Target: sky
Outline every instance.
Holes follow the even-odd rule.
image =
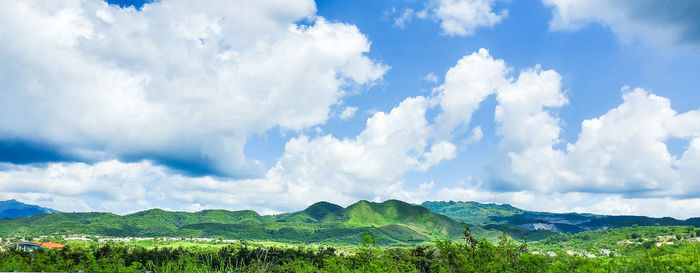
[[[0,199],[13,199],[65,211],[105,211],[124,214],[152,208],[189,211],[216,208],[233,210],[252,209],[266,215],[299,210],[320,200],[347,206],[359,200],[381,201],[393,198],[413,203],[437,199],[509,204],[529,210],[686,218],[700,216],[700,23],[698,1],[506,0],[318,0],[221,1],[31,0],[9,2],[0,12],[0,146]]]

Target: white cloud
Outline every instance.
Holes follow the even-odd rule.
[[[431,134],[425,115],[430,102],[422,97],[408,98],[388,113],[378,112],[368,119],[366,128],[355,139],[338,139],[328,135],[312,139],[303,135],[289,140],[285,146],[285,152],[263,178],[239,180],[207,176],[195,178],[170,173],[165,167],[146,161],[128,163],[110,161],[89,165],[81,163],[54,163],[44,167],[39,167],[5,164],[0,173],[0,196],[8,196],[65,210],[106,210],[124,213],[155,206],[172,209],[196,210],[215,207],[233,209],[253,208],[262,211],[287,211],[291,209],[300,209],[316,201],[325,200],[347,205],[361,199],[375,199],[402,198],[406,200],[418,200],[432,189],[432,184],[424,184],[413,190],[405,189],[401,180],[404,174],[411,171],[424,171],[432,166],[455,156],[455,146],[445,140],[430,145]],[[80,200],[79,207],[71,205],[68,200]]]
[[[578,174],[576,187],[591,189],[601,191],[632,191],[654,196],[678,196],[687,195],[696,196],[700,191],[695,190],[700,183],[700,178],[695,175],[700,164],[694,157],[698,151],[695,143],[700,135],[700,110],[679,114],[671,108],[670,100],[650,93],[642,89],[624,90],[623,103],[600,117],[584,121],[578,141],[567,146],[569,165]],[[691,144],[680,158],[672,157],[664,142],[672,138],[683,138],[691,141]]]
[[[497,12],[492,9],[496,0],[432,0],[427,2],[426,7],[418,12],[410,8],[405,8],[401,14],[393,20],[394,25],[402,29],[415,18],[424,20],[429,19],[440,23],[440,26],[444,34],[452,36],[471,36],[479,27],[491,27],[499,23],[508,16],[508,11],[504,9]],[[392,13],[397,12],[393,8]]]
[[[579,29],[591,23],[598,23],[609,28],[625,43],[640,41],[647,43],[659,45],[667,45],[677,43],[695,43],[700,42],[700,24],[697,19],[697,12],[700,7],[700,3],[696,1],[674,1],[670,3],[662,1],[647,1],[625,0],[614,1],[596,0],[542,0],[543,4],[552,8],[553,16],[549,26],[553,30],[571,31]]]
[[[519,112],[499,113],[497,108],[496,118],[501,124],[499,132],[503,137],[501,144],[501,160],[492,165],[494,178],[498,181],[493,187],[498,188],[529,190],[544,192],[588,192],[624,194],[639,197],[674,197],[697,196],[700,192],[696,189],[699,182],[696,170],[700,167],[696,159],[697,151],[696,142],[700,133],[699,110],[678,114],[670,106],[670,101],[641,89],[624,90],[623,103],[600,117],[583,121],[579,137],[576,142],[566,144],[566,150],[555,149],[561,129],[554,118],[544,110],[534,112],[529,116]],[[687,138],[691,143],[680,158],[672,156],[664,143],[672,138]],[[536,95],[521,88],[521,94],[529,98]],[[558,107],[561,102],[549,106]],[[531,132],[527,128],[539,128]]]
[[[438,124],[452,128],[457,124],[468,125],[472,112],[491,94],[495,94],[498,104],[495,109],[496,133],[501,137],[498,154],[488,168],[488,176],[484,186],[497,191],[575,192],[623,194],[639,197],[672,197],[697,196],[700,191],[696,190],[699,183],[697,171],[700,167],[697,159],[696,140],[700,134],[700,110],[679,114],[671,108],[670,100],[649,93],[643,89],[623,90],[624,102],[601,117],[583,121],[578,141],[566,144],[566,150],[555,148],[562,143],[560,136],[562,130],[559,120],[552,111],[569,103],[561,87],[561,76],[553,70],[542,71],[539,66],[521,71],[516,81],[507,75],[508,69],[502,60],[494,60],[484,49],[475,54],[467,56],[448,72],[444,85],[438,88],[438,100],[444,111],[437,116]],[[681,138],[689,140],[691,144],[679,159],[669,153],[665,142],[672,138]]]
[[[406,8],[400,16],[394,19],[394,25],[402,29],[405,28],[406,24],[412,21],[412,20],[415,15],[415,11],[413,10],[414,9]]]
[[[438,134],[443,136],[447,132],[461,132],[457,128],[468,126],[473,113],[488,96],[495,94],[498,103],[494,115],[497,126],[496,134],[501,137],[497,154],[487,168],[487,176],[483,186],[496,191],[532,191],[544,193],[561,192],[580,192],[622,194],[639,197],[674,197],[697,196],[700,192],[696,189],[699,182],[696,169],[700,169],[697,149],[700,133],[700,109],[679,114],[671,108],[669,100],[649,93],[643,89],[623,90],[624,103],[598,118],[583,121],[579,138],[575,143],[562,143],[560,136],[562,129],[554,111],[569,102],[561,88],[561,76],[554,70],[542,70],[539,66],[521,71],[516,79],[509,77],[509,69],[504,61],[493,58],[483,49],[476,53],[466,56],[447,72],[444,84],[436,89],[435,101],[442,109],[435,119]],[[673,138],[681,138],[690,141],[690,145],[679,159],[669,153],[664,142]],[[561,144],[565,144],[565,150],[556,147]]]
[[[422,78],[426,81],[433,83],[437,83],[439,80],[439,78],[432,72],[431,72]]]
[[[499,125],[496,133],[502,137],[499,147],[502,153],[495,164],[494,169],[508,166],[512,172],[493,170],[494,178],[500,180],[513,181],[533,187],[546,187],[550,184],[559,182],[558,166],[561,162],[562,153],[552,147],[560,142],[559,135],[561,131],[558,119],[551,114],[547,109],[553,107],[558,107],[569,102],[561,91],[561,77],[553,70],[542,71],[537,67],[522,71],[516,81],[499,89],[497,96],[498,105],[495,110],[495,119]]]
[[[463,145],[467,146],[480,141],[481,140],[483,136],[483,132],[480,125],[478,126],[477,126],[472,129],[472,133],[470,137],[466,139],[463,143]]]
[[[262,175],[261,164],[244,157],[243,150],[248,134],[263,132],[277,126],[286,130],[300,130],[324,123],[349,89],[369,84],[381,77],[388,68],[365,57],[370,44],[355,26],[339,23],[330,23],[315,15],[314,1],[270,1],[263,3],[231,3],[216,1],[167,1],[148,3],[138,12],[132,8],[123,9],[100,1],[71,0],[58,2],[28,1],[9,3],[0,12],[0,40],[0,63],[0,132],[3,137],[43,143],[60,148],[61,153],[92,160],[108,160],[114,158],[146,158],[202,164],[221,174],[243,177]],[[311,22],[309,26],[294,25],[305,18]]]
[[[464,57],[446,73],[444,83],[435,89],[431,97],[409,97],[388,112],[375,111],[367,121],[365,129],[356,137],[339,139],[329,134],[314,138],[303,135],[290,139],[276,165],[259,178],[239,179],[207,176],[194,178],[171,173],[166,167],[150,161],[127,163],[111,160],[90,165],[79,163],[58,163],[41,166],[0,165],[0,196],[15,198],[61,209],[102,210],[125,212],[157,206],[165,208],[195,210],[214,207],[233,209],[249,208],[268,212],[300,209],[316,201],[325,200],[345,205],[360,199],[370,200],[392,198],[418,201],[428,199],[433,191],[434,183],[425,183],[414,189],[406,189],[403,178],[407,173],[424,171],[456,156],[455,138],[465,137],[464,142],[478,141],[483,135],[480,125],[473,127],[470,136],[464,136],[470,127],[471,116],[489,96],[495,95],[498,104],[495,110],[496,134],[501,137],[497,155],[486,170],[487,176],[472,188],[443,188],[435,192],[437,198],[511,203],[530,209],[565,211],[569,210],[608,213],[689,216],[698,203],[700,168],[700,110],[678,113],[671,108],[669,100],[640,89],[624,90],[623,103],[600,117],[584,121],[578,141],[564,144],[560,137],[562,129],[555,111],[569,102],[561,88],[561,76],[553,70],[543,70],[538,66],[522,70],[515,78],[504,61],[491,57],[486,49],[482,49]],[[351,26],[317,21],[313,27],[288,29],[294,37],[315,30],[324,33],[338,27],[358,37],[360,44],[367,45],[366,39]],[[664,142],[672,138],[688,139],[688,148],[679,156],[669,155]],[[354,81],[367,83],[381,74],[362,80],[361,76],[331,77],[329,81]],[[365,48],[349,55],[368,62],[364,67],[380,68],[364,57]],[[658,212],[643,208],[645,202],[660,206]],[[438,110],[432,123],[427,117],[430,110]],[[279,126],[296,128],[282,121],[277,121]],[[157,132],[145,130],[144,134],[158,136]],[[217,146],[204,147],[216,151]],[[17,122],[6,118],[3,122]]]
[[[0,195],[5,199],[14,198],[44,205],[64,211],[83,210],[117,211],[121,212],[144,208],[150,205],[148,199],[157,198],[160,193],[151,186],[164,183],[167,176],[165,168],[154,166],[149,162],[127,163],[111,160],[90,165],[82,163],[52,163],[45,166],[15,165],[7,163],[2,163],[0,175]]]
[[[349,106],[348,106],[344,108],[344,110],[340,113],[339,117],[343,120],[346,120],[354,116],[358,109],[357,107]]]
[[[509,70],[506,66],[504,61],[500,60],[494,60],[489,54],[487,50],[482,48],[478,52],[465,56],[458,61],[457,65],[449,69],[445,76],[445,81],[441,86],[435,89],[435,99],[442,110],[435,119],[441,135],[448,135],[456,128],[469,125],[473,112],[478,109],[479,105],[485,98],[494,93],[503,85],[508,84],[507,74]]]
[[[438,0],[438,7],[434,9],[435,17],[440,21],[440,25],[445,34],[455,36],[465,36],[472,35],[477,28],[482,27],[490,27],[502,21],[508,14],[508,10],[503,10],[496,12],[492,11],[495,0]]]
[[[521,71],[516,80],[509,76],[509,69],[503,61],[492,58],[485,49],[477,53],[466,56],[450,69],[442,86],[436,89],[436,100],[443,110],[436,118],[437,126],[449,132],[460,126],[468,126],[472,114],[488,96],[495,94],[498,104],[495,110],[496,132],[501,138],[497,154],[487,168],[487,175],[482,182],[454,197],[460,200],[487,201],[500,198],[506,203],[520,203],[527,207],[538,208],[533,200],[561,197],[561,210],[570,210],[615,213],[634,213],[658,216],[664,214],[683,217],[692,216],[680,204],[697,203],[700,165],[700,110],[678,113],[672,109],[669,99],[657,96],[642,89],[624,89],[623,103],[600,117],[583,121],[579,138],[575,143],[562,143],[560,122],[554,111],[569,102],[561,88],[561,76],[553,70],[542,70],[539,66]],[[689,140],[689,145],[681,156],[672,156],[664,143],[673,137]],[[661,212],[651,212],[643,207],[645,200],[655,204],[667,203]],[[568,201],[573,195],[594,198],[591,203]],[[455,189],[443,189],[437,192],[442,198]],[[567,149],[556,148],[563,144]]]

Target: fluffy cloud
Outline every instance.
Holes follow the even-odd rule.
[[[438,7],[434,10],[435,16],[440,21],[440,25],[445,34],[455,36],[463,36],[472,35],[477,27],[490,27],[502,21],[508,14],[507,10],[502,10],[496,13],[492,10],[495,0],[438,0]]]
[[[700,139],[700,111],[696,110],[680,114],[673,110],[668,99],[651,94],[642,89],[624,90],[623,103],[600,117],[584,121],[578,141],[567,145],[568,163],[571,169],[577,170],[574,187],[598,191],[610,191],[642,193],[646,195],[678,196],[687,195],[696,196],[700,192],[696,189],[700,181],[696,171],[700,166],[697,160],[697,143]],[[686,151],[679,158],[670,154],[665,143],[670,138],[681,138],[691,141]]]
[[[414,10],[410,8],[406,8],[400,16],[394,19],[394,25],[400,28],[405,28],[406,24],[410,22],[413,18],[415,14]]]
[[[680,114],[673,110],[668,99],[651,94],[642,89],[625,90],[623,97],[624,102],[600,117],[583,121],[578,140],[573,143],[567,143],[565,151],[553,147],[560,143],[559,134],[561,130],[556,120],[544,109],[536,110],[529,115],[516,112],[508,113],[496,113],[497,120],[500,124],[499,134],[503,137],[501,144],[501,158],[491,167],[494,181],[492,188],[527,190],[542,192],[581,192],[621,194],[638,197],[666,197],[673,196],[679,198],[698,195],[697,186],[700,182],[698,178],[697,144],[700,133],[700,111],[696,110]],[[690,142],[683,154],[677,157],[670,154],[665,143],[674,138],[684,139]],[[561,93],[557,95],[549,96],[555,103],[548,106],[557,107],[565,103]],[[530,98],[537,96],[528,90],[520,89],[522,95]],[[530,132],[527,128],[538,128],[537,132]]]
[[[625,89],[622,104],[597,118],[583,121],[577,142],[565,143],[560,137],[562,129],[555,110],[568,104],[559,73],[536,66],[522,70],[515,76],[503,60],[493,58],[486,49],[465,56],[445,74],[444,81],[429,97],[409,97],[388,112],[376,112],[367,120],[365,129],[355,137],[341,139],[329,134],[316,137],[300,135],[289,140],[276,164],[261,177],[242,179],[211,176],[190,177],[174,173],[156,161],[143,160],[131,162],[107,160],[92,164],[76,163],[53,163],[45,166],[0,164],[0,197],[15,198],[65,210],[106,210],[124,213],[151,207],[191,210],[208,208],[251,209],[269,213],[299,209],[316,201],[325,200],[345,205],[360,199],[380,200],[394,198],[415,202],[436,198],[510,203],[530,209],[687,217],[698,203],[700,168],[700,110],[678,113],[671,108],[670,101],[642,89]],[[212,109],[228,114],[207,119],[178,115],[187,124],[200,125],[214,133],[223,120],[247,123],[226,107],[199,95],[209,92],[201,89],[187,97],[172,96],[166,104],[148,96],[148,82],[137,84],[136,113],[154,115],[165,124],[155,124],[149,115],[142,121],[127,111],[123,113],[148,137],[143,144],[130,139],[128,126],[106,129],[117,136],[123,136],[123,142],[100,142],[102,138],[91,137],[83,122],[99,129],[104,125],[118,126],[101,112],[62,127],[57,125],[39,129],[54,132],[58,140],[82,137],[89,143],[72,143],[87,153],[120,151],[118,145],[134,145],[148,151],[171,144],[169,138],[157,141],[162,132],[181,132],[168,126],[167,106],[177,100],[212,103]],[[403,181],[405,174],[423,171],[457,156],[456,139],[467,145],[477,141],[484,135],[480,125],[472,124],[471,116],[489,96],[496,96],[495,120],[500,141],[497,152],[486,171],[486,175],[471,187],[451,187],[435,190],[432,181],[408,189]],[[322,89],[335,94],[318,119],[298,124],[280,119],[261,127],[257,124],[240,127],[253,132],[275,126],[292,129],[304,128],[323,121],[348,83],[367,84],[380,77],[384,68],[364,57],[365,48],[348,54],[357,58],[355,64],[325,62],[331,89]],[[317,20],[311,27],[292,26],[280,31],[302,45],[307,35],[324,37],[341,30],[367,47],[367,41],[354,27]],[[664,142],[675,138],[688,140],[688,147],[679,155],[671,155]],[[245,69],[268,73],[270,68],[283,69],[273,61]],[[14,126],[5,126],[17,121],[0,114],[4,131],[22,132]],[[222,147],[192,138],[194,144],[204,144],[202,151],[218,151]],[[265,97],[248,103],[262,103],[263,110],[274,96],[265,92]],[[55,111],[54,104],[46,102],[33,111]],[[47,116],[48,121],[56,122],[85,111],[81,110],[67,116]],[[245,108],[245,96],[233,92],[228,94]],[[27,92],[27,96],[49,92],[39,85]],[[90,105],[71,96],[66,101],[76,100],[79,109]],[[196,113],[194,106],[183,104],[182,112]],[[248,71],[248,76],[233,73],[231,77],[267,76]],[[304,54],[295,51],[282,53],[279,58],[295,58],[287,55]],[[643,204],[658,204],[658,210],[650,211]],[[270,55],[269,48],[264,43],[257,48]],[[183,134],[183,138],[203,136],[199,133]],[[18,107],[0,100],[14,109],[1,111],[20,111]],[[112,91],[115,99],[121,94],[118,88]],[[7,91],[3,96],[25,93]],[[282,85],[269,92],[282,92]],[[347,68],[357,64],[364,69]],[[350,71],[365,71],[354,76]],[[26,101],[41,101],[32,96]]]
[[[454,128],[469,125],[472,114],[488,96],[495,95],[497,103],[494,115],[497,126],[496,134],[501,137],[497,153],[487,167],[486,176],[470,188],[449,188],[438,190],[437,199],[493,201],[518,204],[533,209],[565,211],[569,210],[619,214],[672,215],[682,217],[692,216],[683,206],[698,201],[699,186],[700,109],[679,114],[671,108],[670,100],[641,89],[623,88],[623,103],[600,117],[583,121],[578,141],[564,144],[560,136],[562,129],[555,110],[569,103],[561,86],[561,76],[553,70],[542,70],[539,66],[522,70],[516,79],[509,76],[510,70],[503,61],[492,58],[485,49],[474,54],[466,56],[447,72],[444,85],[436,89],[436,100],[443,110],[436,118],[437,126],[453,132]],[[672,139],[681,139],[689,142],[682,154],[675,156],[670,154],[665,143]],[[538,207],[537,200],[553,200],[559,207]],[[660,205],[660,211],[654,212],[644,208],[646,201]]]
[[[508,16],[508,11],[504,9],[497,12],[492,9],[496,0],[434,0],[428,2],[425,9],[420,11],[416,11],[410,8],[405,8],[401,14],[394,19],[394,25],[402,29],[416,17],[419,19],[430,19],[439,22],[442,30],[444,34],[452,36],[468,36],[473,34],[477,28],[484,27],[490,27],[499,23]]]
[[[700,43],[700,23],[697,19],[697,15],[700,10],[700,2],[689,0],[685,0],[669,2],[648,0],[626,0],[616,1],[594,0],[542,0],[543,4],[552,8],[553,17],[550,23],[550,28],[554,30],[575,30],[593,22],[608,26],[623,42],[632,42],[638,40],[655,44],[682,43]]]
[[[60,153],[85,160],[99,161],[117,158],[129,160],[150,159],[174,165],[201,165],[210,173],[241,177],[260,176],[263,172],[258,162],[244,157],[243,150],[248,135],[277,127],[288,130],[300,130],[324,123],[335,106],[341,105],[341,98],[360,86],[370,84],[381,77],[387,68],[365,57],[370,44],[355,26],[328,22],[315,15],[314,1],[270,1],[263,3],[231,3],[224,1],[203,1],[193,5],[188,1],[165,1],[146,4],[140,11],[108,5],[101,1],[28,1],[9,3],[0,12],[0,38],[4,41],[0,46],[0,113],[0,138],[19,139],[58,147]],[[299,20],[309,20],[309,25],[296,25]]]
[[[436,118],[436,122],[442,135],[447,135],[456,128],[469,125],[473,112],[478,108],[480,103],[490,95],[495,93],[500,87],[508,83],[507,75],[509,71],[503,60],[494,60],[489,54],[487,50],[482,48],[478,52],[465,56],[456,63],[458,64],[449,69],[445,76],[445,80],[443,84],[435,89],[436,94],[434,96],[442,111]]]
[[[346,107],[345,107],[343,111],[339,114],[339,118],[346,120],[354,116],[358,109],[357,107],[348,106]]]
[[[512,78],[504,61],[492,58],[485,49],[465,57],[447,72],[444,84],[436,89],[435,99],[443,111],[436,116],[436,127],[441,128],[438,132],[460,132],[454,128],[469,125],[472,114],[487,97],[495,94],[497,103],[494,115],[497,126],[496,134],[501,137],[497,153],[488,167],[483,187],[494,191],[532,191],[541,193],[568,192],[606,193],[642,197],[696,197],[700,192],[696,189],[699,182],[697,174],[699,168],[697,147],[700,142],[700,109],[680,114],[673,110],[668,99],[654,95],[642,89],[623,89],[623,103],[600,117],[583,121],[578,141],[571,143],[562,143],[560,136],[562,128],[554,110],[569,103],[561,86],[561,76],[554,70],[543,70],[538,66],[520,71],[518,78]],[[677,157],[670,154],[665,143],[674,138],[687,140],[689,144],[683,154]]]
[[[287,141],[284,153],[262,179],[232,179],[211,177],[189,177],[171,173],[164,167],[148,161],[129,163],[110,161],[90,165],[82,163],[53,163],[43,167],[6,164],[0,174],[0,196],[7,196],[67,210],[77,209],[65,201],[77,199],[81,200],[79,208],[86,210],[106,210],[124,213],[155,206],[173,209],[195,210],[214,207],[236,209],[251,208],[266,212],[300,209],[316,201],[327,200],[346,205],[361,199],[380,200],[390,198],[399,198],[410,201],[419,201],[431,191],[432,183],[421,184],[417,189],[405,189],[401,179],[404,174],[410,171],[423,171],[445,160],[453,158],[457,147],[446,141],[440,141],[430,144],[431,132],[425,116],[430,103],[425,97],[408,98],[388,113],[378,112],[368,119],[366,128],[354,139],[340,139],[327,135],[311,139],[303,135]],[[129,203],[121,207],[112,204]]]
[[[6,163],[0,164],[0,198],[5,199],[12,198],[49,206],[53,208],[65,211],[86,210],[111,211],[122,212],[145,208],[156,204],[147,201],[152,198],[158,198],[159,192],[155,191],[154,185],[164,184],[168,177],[166,168],[153,165],[149,162],[127,163],[111,160],[90,165],[83,163],[51,163],[45,166],[17,165]]]
[[[318,200],[320,195],[326,200],[333,200],[342,204],[347,204],[358,199],[386,199],[398,194],[404,196],[412,194],[403,189],[402,177],[409,171],[424,171],[444,160],[453,158],[456,154],[456,146],[446,141],[440,141],[430,144],[432,133],[426,117],[429,101],[421,96],[406,99],[388,113],[378,112],[367,120],[366,127],[358,136],[352,139],[340,139],[327,135],[313,139],[303,136],[291,139],[286,145],[284,154],[266,176],[267,183],[283,183],[287,191],[287,206],[301,204],[307,205]]]

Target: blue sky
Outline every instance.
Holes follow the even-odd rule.
[[[77,1],[18,3],[5,11],[0,37],[14,41],[0,47],[0,174],[0,196],[68,211],[98,210],[126,213],[153,207],[189,211],[207,208],[252,209],[265,213],[292,211],[322,200],[347,205],[360,199],[379,200],[394,198],[416,203],[427,200],[470,200],[511,204],[537,210],[690,217],[700,213],[700,92],[700,21],[694,16],[700,8],[693,0],[662,4],[657,1],[503,1],[481,0],[302,1],[279,3],[248,3],[168,1]]]

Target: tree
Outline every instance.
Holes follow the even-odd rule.
[[[466,223],[464,226],[465,230],[463,232],[464,239],[465,241],[465,245],[472,248],[476,247],[477,241],[473,236],[470,231],[470,229],[468,225]]]

